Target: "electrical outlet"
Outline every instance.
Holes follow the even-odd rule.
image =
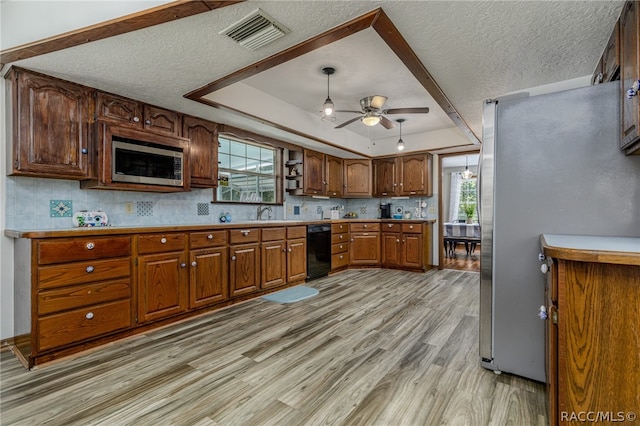
[[[125,214],[133,214],[134,212],[134,206],[133,202],[127,202],[124,204],[124,208]]]

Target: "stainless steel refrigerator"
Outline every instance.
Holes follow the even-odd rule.
[[[479,179],[479,207],[481,227],[480,318],[480,349],[481,365],[492,370],[506,372],[544,382],[544,322],[537,317],[539,307],[544,304],[545,277],[541,272],[539,236],[544,233],[623,236],[640,237],[640,156],[626,156],[619,150],[620,130],[619,81],[589,87],[530,97],[508,97],[485,101],[483,114],[483,138]]]

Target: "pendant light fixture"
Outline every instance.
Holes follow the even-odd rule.
[[[330,76],[335,73],[335,68],[331,67],[323,67],[322,70],[323,74],[327,75],[327,97],[323,104],[322,119],[324,121],[328,121],[332,122],[336,120],[334,104],[330,96],[330,85]]]
[[[468,179],[472,177],[473,173],[468,169],[468,157],[469,156],[465,155],[465,164],[466,162],[465,170],[466,171],[462,172],[462,176],[464,179]]]
[[[406,120],[404,119],[399,119],[395,120],[400,124],[400,136],[398,141],[396,145],[397,150],[399,151],[403,151],[405,147],[405,145],[402,139],[402,123]]]

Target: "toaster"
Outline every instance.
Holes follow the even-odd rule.
[[[338,219],[340,218],[340,214],[339,210],[335,210],[331,209],[333,210],[323,210],[322,213],[322,218],[325,219],[329,219],[333,220]]]

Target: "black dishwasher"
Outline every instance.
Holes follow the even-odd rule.
[[[307,280],[311,280],[322,277],[327,276],[331,268],[331,226],[328,224],[324,225],[307,225]]]

